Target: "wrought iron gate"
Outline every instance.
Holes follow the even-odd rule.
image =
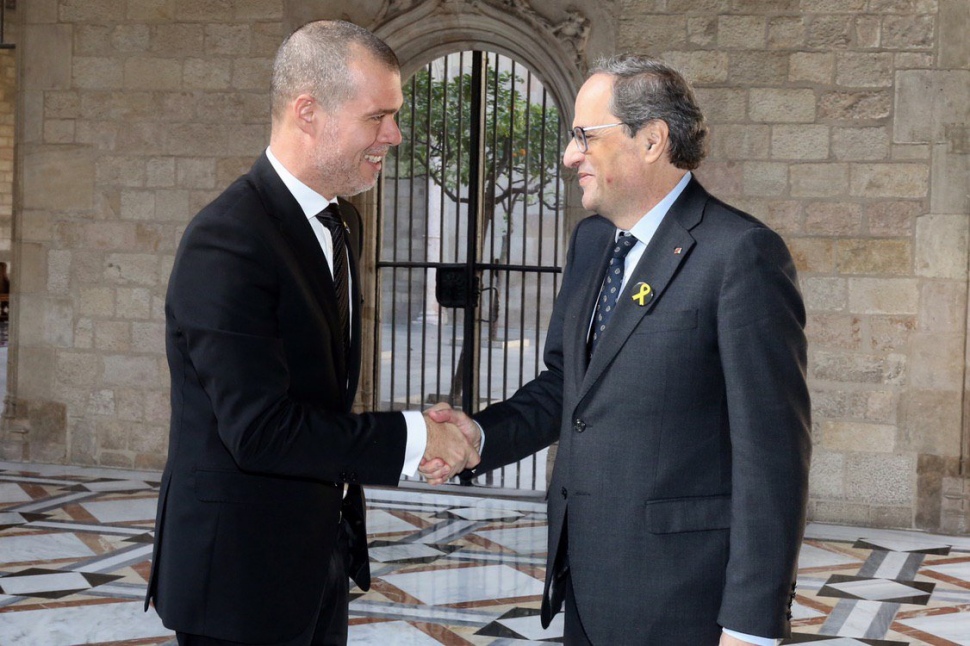
[[[377,261],[378,287],[376,400],[382,410],[424,408],[440,400],[471,413],[509,396],[543,369],[542,354],[548,321],[559,286],[563,236],[561,158],[563,143],[559,112],[535,75],[514,60],[494,53],[466,51],[436,59],[405,83],[405,104],[398,119],[405,140],[386,162],[382,192],[383,210]],[[546,490],[546,450],[479,479],[479,484],[515,489]]]

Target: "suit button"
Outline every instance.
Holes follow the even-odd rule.
[[[576,419],[574,423],[574,432],[581,433],[585,431],[587,426],[585,422],[580,419]]]
[[[561,492],[563,498],[566,499],[568,496],[568,492],[566,487],[562,487]]]

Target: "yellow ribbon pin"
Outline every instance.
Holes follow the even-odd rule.
[[[632,295],[633,300],[637,302],[639,306],[645,306],[653,298],[653,291],[649,284],[641,282],[635,285],[637,291]]]

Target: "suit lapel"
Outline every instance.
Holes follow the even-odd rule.
[[[675,276],[679,268],[686,260],[696,242],[689,231],[700,222],[708,195],[695,179],[691,179],[684,191],[671,207],[629,277],[621,295],[607,331],[599,341],[596,351],[591,358],[580,388],[579,397],[583,397],[625,345],[627,340],[642,318],[652,311]],[[653,297],[642,306],[633,299],[638,283],[645,283],[650,286]]]
[[[341,330],[336,303],[336,294],[330,270],[315,233],[302,209],[273,168],[264,152],[255,163],[250,173],[254,184],[268,213],[277,220],[280,231],[290,246],[314,297],[318,302],[331,330]],[[333,354],[335,364],[339,372],[346,374],[348,357],[336,345]],[[342,334],[334,334],[335,343],[342,345]],[[354,256],[351,270],[355,272],[356,256]],[[354,283],[358,283],[354,272]]]
[[[565,321],[563,335],[571,347],[565,348],[564,354],[565,370],[574,377],[571,381],[577,388],[582,384],[587,368],[588,341],[589,329],[595,305],[605,274],[606,266],[612,250],[616,228],[607,220],[600,218],[590,218],[587,222],[582,224],[589,231],[581,231],[574,244],[577,249],[575,274],[579,282],[579,287],[574,298],[569,301],[564,317]],[[586,261],[581,260],[580,252],[587,249],[589,253],[585,255]]]

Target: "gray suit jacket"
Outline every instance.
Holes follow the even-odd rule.
[[[549,549],[543,619],[546,624],[562,603],[556,580],[561,536],[568,522],[568,561],[579,612],[590,637],[595,644],[716,644],[721,627],[768,637],[788,635],[798,551],[804,526],[810,451],[810,406],[806,381],[805,314],[792,259],[781,237],[756,220],[711,197],[694,178],[667,214],[630,277],[611,322],[591,359],[587,363],[587,331],[616,229],[599,215],[581,221],[571,239],[562,287],[552,315],[544,355],[547,369],[508,400],[476,415],[487,437],[478,474],[516,460],[560,439],[549,497]],[[650,285],[654,296],[641,306],[631,296],[640,282]]]

